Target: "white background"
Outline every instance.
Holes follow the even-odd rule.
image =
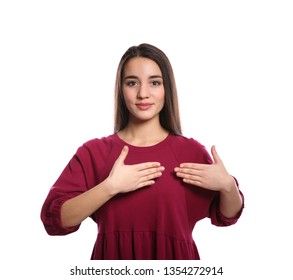
[[[238,179],[246,200],[246,207],[242,217],[236,225],[228,228],[213,227],[207,219],[199,223],[193,234],[203,260],[201,264],[223,266],[227,274],[218,279],[272,278],[287,279],[292,261],[292,148],[293,38],[293,11],[291,1],[186,1],[161,1],[157,0],[141,1],[76,1],[0,1],[0,111],[1,131],[0,144],[1,180],[1,201],[0,205],[1,225],[1,274],[7,279],[35,278],[46,279],[70,279],[69,268],[78,265],[104,266],[106,262],[88,262],[96,235],[96,227],[90,219],[85,221],[78,232],[64,237],[52,237],[47,235],[39,218],[42,204],[50,188],[78,147],[84,142],[92,138],[106,136],[113,132],[113,92],[116,68],[121,57],[128,47],[144,42],[153,44],[165,51],[173,66],[177,83],[183,129],[186,136],[195,138],[208,148],[214,143],[228,170]],[[151,264],[142,262],[147,268]]]

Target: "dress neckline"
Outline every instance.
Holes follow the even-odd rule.
[[[116,134],[113,134],[114,139],[122,146],[128,146],[131,150],[141,152],[147,152],[156,151],[164,147],[169,144],[169,143],[172,139],[175,136],[169,133],[162,141],[161,141],[153,145],[147,146],[137,146],[130,144],[126,142],[118,136],[118,133],[114,133]]]

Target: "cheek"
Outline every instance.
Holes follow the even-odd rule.
[[[128,111],[132,111],[132,106],[134,102],[133,95],[132,93],[131,95],[129,91],[125,91],[127,92],[123,92],[123,97],[125,105],[128,110]]]
[[[127,98],[129,100],[135,98],[138,90],[138,88],[134,86],[134,87],[123,86],[122,89],[122,93],[125,99]]]
[[[124,90],[122,91],[123,97],[124,99],[126,104],[130,102],[131,100],[131,92],[128,91],[130,90]]]
[[[160,98],[159,99],[161,103],[163,103],[164,106],[165,100],[165,94],[164,89],[160,94]]]

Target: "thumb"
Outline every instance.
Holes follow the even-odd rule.
[[[117,160],[116,159],[116,163],[123,164],[124,164],[124,162],[128,154],[129,149],[128,146],[124,146]]]
[[[214,163],[218,163],[222,162],[221,159],[218,154],[216,150],[216,148],[214,144],[211,149],[211,153],[214,161]]]

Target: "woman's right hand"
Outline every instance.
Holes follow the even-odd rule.
[[[125,145],[119,156],[115,162],[109,175],[107,179],[106,179],[109,192],[113,196],[119,193],[124,193],[136,190],[140,188],[152,185],[155,183],[155,179],[161,176],[165,168],[158,162],[148,162],[131,165],[126,165],[124,162],[128,154],[129,148]]]

